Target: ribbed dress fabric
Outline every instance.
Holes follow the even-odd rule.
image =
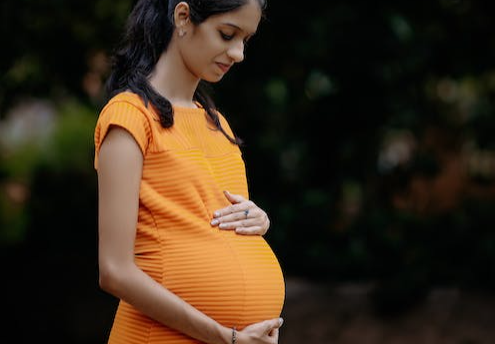
[[[98,169],[98,151],[111,125],[126,129],[139,145],[144,157],[142,178],[139,195],[139,208],[135,244],[135,262],[147,274],[187,302],[225,326],[241,329],[252,323],[280,316],[285,299],[285,285],[282,271],[275,255],[263,237],[256,235],[239,235],[231,230],[221,230],[210,224],[213,212],[230,204],[222,190],[248,197],[248,188],[244,164],[239,147],[230,143],[222,133],[214,128],[207,118],[206,112],[201,108],[174,107],[174,125],[170,128],[163,128],[151,106],[146,107],[139,96],[130,92],[123,92],[112,98],[101,111],[95,129],[95,168]],[[121,299],[109,337],[108,344],[131,344],[156,343],[191,344],[200,342],[154,321]],[[232,136],[232,132],[224,117],[220,113],[220,118],[223,128]]]

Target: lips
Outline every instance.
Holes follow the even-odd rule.
[[[225,73],[229,70],[231,66],[230,64],[226,64],[218,62],[216,62],[217,66],[220,68],[223,73]]]

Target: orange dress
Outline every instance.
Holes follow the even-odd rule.
[[[225,136],[208,122],[204,109],[174,107],[174,125],[170,128],[163,128],[151,106],[147,108],[136,94],[124,92],[111,99],[101,112],[95,128],[95,168],[98,169],[98,151],[110,126],[115,125],[124,128],[134,137],[144,156],[142,178],[139,195],[139,208],[135,246],[135,262],[147,274],[187,302],[225,326],[241,329],[249,324],[280,316],[285,298],[285,287],[283,275],[278,260],[263,237],[256,235],[237,235],[233,230],[221,230],[210,225],[213,212],[230,204],[223,194],[223,190],[249,198],[244,163],[239,148],[228,141]],[[120,301],[109,337],[109,344],[129,344],[158,343],[191,344],[200,342],[154,321],[124,301]],[[223,129],[233,135],[224,117],[220,116]]]

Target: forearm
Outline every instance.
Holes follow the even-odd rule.
[[[193,338],[209,344],[225,344],[231,342],[231,330],[221,325],[213,319],[198,310],[158,283],[136,266],[133,264],[127,267],[118,269],[121,270],[109,275],[105,278],[106,282],[101,283],[104,290],[132,305],[146,315],[155,320],[169,327],[177,330]]]

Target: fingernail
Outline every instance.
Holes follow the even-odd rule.
[[[215,211],[213,215],[215,216],[213,217],[217,217],[221,215],[220,214],[218,211]]]
[[[229,194],[231,193],[227,190],[225,190],[222,192]]]
[[[219,223],[219,220],[215,219],[211,221],[211,225],[215,226],[216,225]]]
[[[283,318],[279,318],[280,325],[281,327],[284,321],[284,319]]]
[[[226,226],[226,224],[222,223],[219,225],[219,228],[225,228]]]

